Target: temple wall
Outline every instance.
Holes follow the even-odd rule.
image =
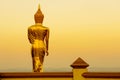
[[[72,78],[2,78],[4,79],[0,79],[1,80],[72,80]]]
[[[71,65],[72,69],[73,67],[72,72],[40,72],[42,73],[38,72],[40,73],[32,72],[22,72],[20,73],[18,72],[14,73],[16,72],[10,73],[11,72],[5,73],[0,73],[0,80],[120,80],[120,72],[88,72],[87,66],[88,67],[89,65],[80,58],[79,58]]]
[[[120,80],[120,78],[85,78],[85,80]]]
[[[71,78],[2,78],[4,79],[0,79],[1,80],[74,80]],[[82,80],[120,80],[120,78],[86,78],[84,79],[79,79]]]

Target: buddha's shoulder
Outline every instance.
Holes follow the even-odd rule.
[[[33,25],[32,25],[27,28],[29,29],[33,27],[35,26]]]
[[[40,29],[49,30],[49,28],[45,26],[39,25],[33,25],[27,28],[30,30],[36,29]]]
[[[28,29],[31,28],[37,27],[35,26],[37,25],[32,25],[28,27]]]
[[[49,30],[49,28],[45,26],[42,26],[44,29]]]

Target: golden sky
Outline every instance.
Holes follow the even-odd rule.
[[[24,70],[31,71],[32,67],[31,55],[30,50],[31,46],[27,38],[27,28],[32,25],[34,24],[34,14],[37,10],[38,3],[42,4],[41,5],[41,8],[43,12],[45,17],[43,25],[50,28],[50,38],[49,51],[50,55],[47,57],[45,57],[44,68],[54,69],[55,68],[69,68],[73,61],[80,57],[88,63],[90,68],[120,68],[120,63],[119,65],[120,57],[120,0],[39,0],[5,0],[1,0],[0,3],[0,38],[0,71],[23,71],[24,73]]]

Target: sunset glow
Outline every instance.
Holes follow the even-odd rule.
[[[120,62],[119,64],[120,58],[120,0],[41,0],[40,3],[41,4],[41,8],[45,17],[43,25],[50,28],[49,56],[45,57],[44,68],[50,69],[63,68],[69,68],[73,61],[80,57],[88,63],[90,68],[120,68]],[[32,25],[35,24],[34,21],[34,15],[37,10],[38,2],[40,1],[30,0],[1,0],[0,3],[0,11],[1,9],[0,18],[0,68],[0,72],[3,71],[32,71],[32,63],[31,54],[30,52],[31,46],[29,43],[27,36],[27,28]]]

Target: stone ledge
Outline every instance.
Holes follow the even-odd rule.
[[[71,72],[44,72],[40,73],[34,72],[36,73],[32,72],[10,72],[6,73],[0,73],[0,78],[45,78],[43,77],[48,78],[52,77],[56,78],[54,77],[58,78],[57,77],[61,78],[65,77],[63,78],[73,77],[73,73]]]
[[[120,78],[120,72],[86,72],[82,74],[83,77],[88,78]]]

